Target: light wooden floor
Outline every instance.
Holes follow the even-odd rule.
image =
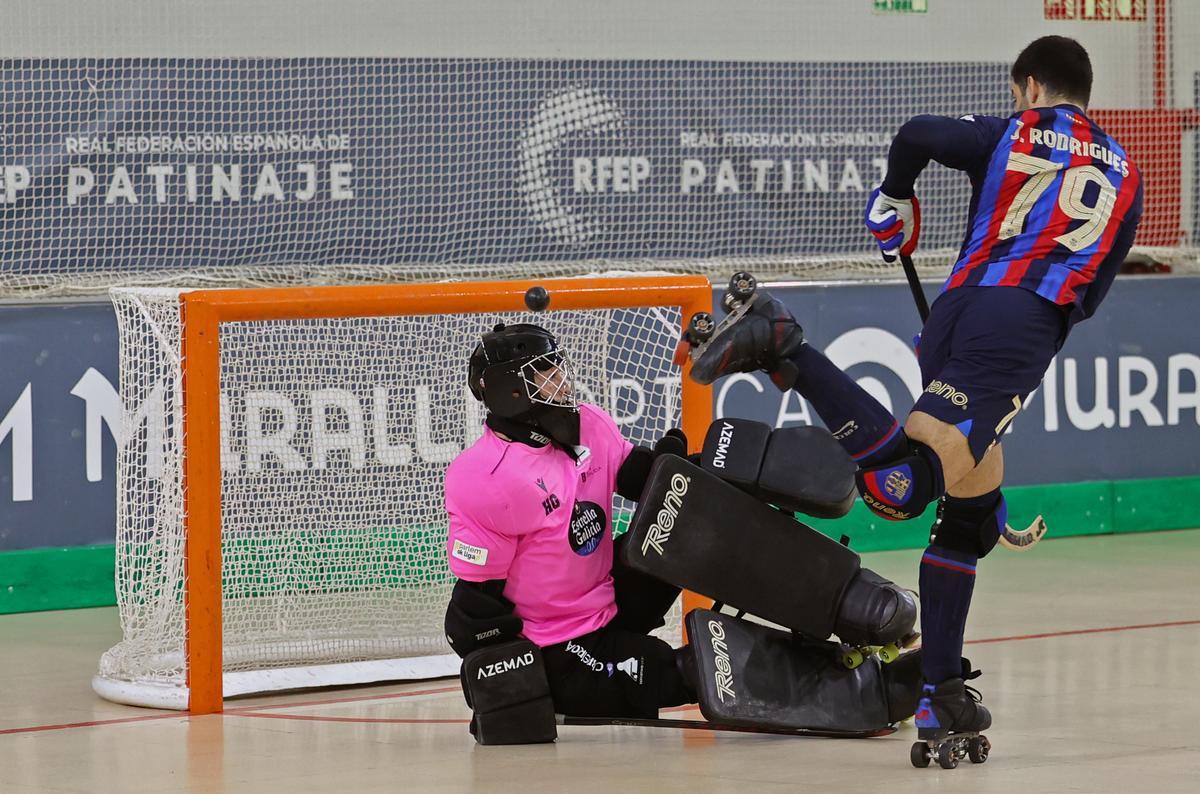
[[[983,767],[965,763],[956,770],[912,769],[906,759],[916,731],[908,724],[892,737],[861,741],[839,741],[635,728],[562,728],[557,745],[478,748],[465,730],[466,709],[454,680],[229,701],[225,715],[195,718],[118,706],[94,697],[88,685],[98,657],[118,636],[115,609],[97,609],[0,617],[0,791],[7,792],[534,791],[814,791],[1131,792],[1200,791],[1200,742],[1195,729],[1200,697],[1200,531],[1048,541],[1025,555],[999,550],[982,563],[966,653],[986,674],[977,682],[995,716],[992,757]],[[914,585],[918,550],[868,555],[867,564],[902,583]]]

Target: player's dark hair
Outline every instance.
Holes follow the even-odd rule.
[[[1093,77],[1093,70],[1087,51],[1076,40],[1062,36],[1052,35],[1038,38],[1023,49],[1012,66],[1011,75],[1013,82],[1023,90],[1028,77],[1032,77],[1053,93],[1075,101],[1084,107],[1089,103]]]

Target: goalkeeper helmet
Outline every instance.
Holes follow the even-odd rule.
[[[482,401],[490,413],[536,429],[563,445],[576,446],[579,442],[579,410],[575,395],[573,365],[559,348],[556,338],[548,330],[533,324],[498,325],[476,345],[469,362],[469,387],[476,399]]]

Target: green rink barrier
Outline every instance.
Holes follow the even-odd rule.
[[[60,548],[45,548],[0,552],[0,614],[115,605],[115,548],[113,544]]]
[[[1200,528],[1200,477],[1178,478],[1090,482],[1010,487],[1003,489],[1009,506],[1009,525],[1021,530],[1041,513],[1049,526],[1048,539],[1074,536]],[[82,547],[48,548],[0,552],[0,614],[115,605],[113,544]],[[933,508],[918,519],[905,522],[884,522],[857,501],[848,516],[835,520],[803,519],[830,537],[849,536],[852,549],[861,552],[925,547],[933,517]],[[398,565],[404,557],[405,541],[418,541],[428,546],[430,531],[442,531],[440,527],[383,535]],[[343,549],[336,545],[312,556],[318,566],[338,567]],[[396,575],[392,581],[384,580],[384,586],[411,586],[419,583]],[[375,574],[366,571],[361,586],[381,586]],[[616,535],[626,530],[627,521],[617,517]],[[263,576],[257,584],[269,590],[270,576]],[[445,574],[440,569],[430,574],[439,579]]]

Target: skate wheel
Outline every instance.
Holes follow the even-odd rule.
[[[942,769],[953,769],[957,767],[959,762],[959,757],[956,751],[956,742],[953,740],[949,740],[940,744],[937,749],[937,760]]]
[[[696,344],[704,344],[712,338],[715,328],[715,323],[712,315],[706,312],[698,312],[693,314],[689,322],[687,333],[690,341]]]
[[[981,764],[987,761],[990,751],[990,741],[983,735],[971,738],[968,743],[968,755],[972,763]]]
[[[910,747],[910,760],[913,766],[917,768],[926,768],[930,765],[931,759],[930,750],[926,742],[917,741]]]
[[[728,294],[738,301],[743,302],[747,300],[755,293],[757,286],[757,281],[751,274],[745,271],[739,271],[733,275],[730,281],[728,289]]]
[[[901,648],[895,643],[890,643],[880,647],[878,651],[878,656],[881,662],[885,664],[889,664],[899,659],[901,652]]]
[[[841,662],[847,669],[852,670],[862,665],[865,660],[865,656],[862,650],[857,648],[845,651],[842,655]]]

